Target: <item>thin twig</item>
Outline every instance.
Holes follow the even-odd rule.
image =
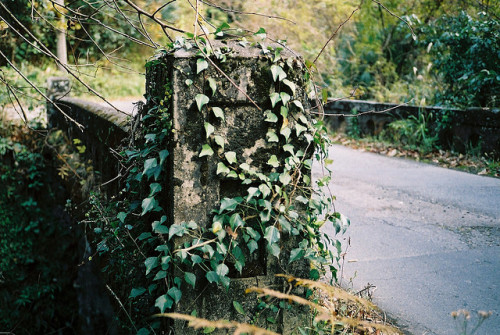
[[[216,241],[217,239],[218,238],[214,238],[214,239],[206,241],[202,243],[197,244],[187,248],[175,250],[175,253],[182,252],[186,252],[196,248],[201,247],[205,245],[209,244]]]
[[[331,36],[322,48],[319,53],[316,57],[313,62],[315,64],[317,60],[323,52],[332,39],[336,36],[339,30],[351,19],[355,12],[359,10],[360,9],[359,5],[357,8],[353,10],[353,11],[346,20],[339,25]]]
[[[136,333],[137,331],[137,329],[134,322],[129,314],[121,301],[118,297],[109,286],[110,285],[106,284],[106,287],[116,300],[127,316],[135,330]]]
[[[33,88],[42,96],[48,101],[54,105],[58,111],[59,111],[66,117],[76,125],[82,130],[86,128],[85,127],[72,118],[59,107],[55,104],[53,100],[51,99],[44,93],[33,83],[12,63],[4,53],[0,50],[0,54],[15,71]]]
[[[210,6],[216,8],[225,12],[238,14],[243,15],[247,15],[260,16],[265,17],[271,19],[275,19],[287,21],[293,24],[297,23],[289,19],[279,16],[265,14],[261,13],[253,12],[247,12],[235,10],[233,9],[225,8],[210,2],[201,0],[201,2]]]
[[[382,114],[398,108],[404,106],[408,105],[412,100],[413,102],[413,98],[408,101],[404,103],[400,104],[384,110],[379,111],[373,110],[355,114],[324,114],[316,112],[309,112],[312,114],[317,114],[321,115],[339,117],[339,116],[348,117],[356,117],[367,114]]]
[[[24,121],[25,125],[28,125],[28,119],[25,112],[23,107],[18,98],[16,93],[15,92],[12,88],[10,84],[2,77],[4,76],[0,76],[0,81],[7,87],[9,94],[9,98],[11,101],[17,114],[20,116],[21,116],[14,104],[10,95],[11,94],[13,95],[15,100],[21,111],[22,115],[23,123]]]
[[[380,6],[385,10],[392,16],[397,18],[403,22],[407,25],[411,32],[413,37],[416,37],[416,35],[413,29],[408,21],[390,11],[390,10],[377,0],[372,0],[372,1]]]

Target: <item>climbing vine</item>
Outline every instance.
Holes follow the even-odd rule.
[[[216,164],[216,175],[222,180],[232,181],[238,194],[222,198],[213,213],[210,224],[192,221],[177,223],[169,222],[169,208],[164,207],[171,194],[163,187],[169,183],[169,159],[174,129],[172,125],[172,83],[168,82],[149,91],[158,93],[146,97],[147,101],[131,127],[134,131],[122,153],[122,166],[128,171],[121,195],[105,203],[102,197],[94,195],[88,212],[96,245],[106,273],[118,288],[126,287],[131,291],[116,293],[120,297],[128,296],[129,301],[125,309],[129,323],[123,326],[144,334],[160,326],[160,322],[146,324],[144,317],[158,312],[163,313],[181,302],[185,291],[199,286],[201,281],[229,288],[231,278],[253,274],[253,263],[261,267],[272,261],[279,270],[284,272],[291,263],[306,271],[310,278],[318,279],[328,271],[335,281],[341,247],[340,242],[322,233],[320,229],[324,224],[333,225],[337,234],[346,228],[348,220],[334,210],[333,197],[327,189],[331,177],[328,167],[327,150],[329,143],[322,121],[312,120],[302,102],[307,101],[304,87],[313,93],[314,87],[307,67],[295,58],[282,56],[283,45],[266,46],[259,42],[252,44],[244,40],[238,43],[242,46],[259,46],[269,74],[269,95],[262,116],[268,126],[266,137],[266,147],[271,148],[265,163],[260,167],[250,165],[235,151],[227,150],[224,129],[227,115],[223,108],[211,105],[211,99],[219,89],[217,80],[207,74],[210,67],[225,63],[234,54],[230,46],[214,47],[203,38],[191,40],[180,38],[146,64],[146,68],[156,71],[169,71],[163,57],[179,49],[196,50],[196,64],[192,69],[183,69],[186,87],[194,85],[193,76],[203,76],[206,86],[199,87],[193,103],[203,119],[205,142],[200,144],[198,159],[209,159]],[[311,171],[314,164],[321,164],[324,175],[315,180],[311,180]],[[254,36],[259,41],[266,36],[262,28]]]

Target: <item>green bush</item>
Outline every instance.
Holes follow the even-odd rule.
[[[444,90],[436,90],[435,99],[439,104],[449,106],[469,106],[496,107],[500,106],[499,96],[500,88],[500,72],[498,60],[500,56],[500,20],[487,17],[484,13],[480,13],[477,19],[464,12],[456,16],[444,16],[434,22],[426,32],[428,36],[426,42],[433,43],[429,45],[433,58],[434,68],[444,83]]]
[[[35,133],[25,129],[8,134],[13,130],[0,128],[0,318],[0,330],[20,334],[36,334],[56,332],[61,329],[71,330],[78,320],[77,301],[73,285],[76,274],[77,254],[73,246],[74,240],[69,219],[63,213],[63,206],[57,205],[65,193],[51,181],[53,177],[52,170],[41,152],[43,139]]]

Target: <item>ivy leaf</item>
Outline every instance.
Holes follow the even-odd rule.
[[[204,105],[208,103],[210,100],[206,95],[202,94],[198,94],[195,96],[195,100],[199,111],[201,111]]]
[[[204,122],[204,126],[206,133],[206,138],[209,138],[210,136],[215,130],[214,126],[207,122]]]
[[[257,231],[250,227],[246,227],[246,231],[249,236],[257,241],[259,240],[261,236],[260,235]]]
[[[224,121],[225,120],[224,113],[222,109],[218,107],[212,107],[212,110],[214,114],[217,118],[219,118]]]
[[[162,165],[165,160],[168,156],[169,155],[169,151],[167,150],[161,150],[159,153],[160,161],[160,165]]]
[[[215,271],[208,271],[206,275],[207,280],[211,283],[217,283],[219,281],[219,277]]]
[[[246,313],[243,308],[241,304],[239,302],[235,301],[233,301],[233,306],[238,313],[242,315],[246,315]]]
[[[267,36],[266,31],[265,29],[261,27],[256,33],[253,34],[262,40],[266,39]]]
[[[142,287],[138,287],[140,288],[132,288],[131,292],[129,296],[129,298],[134,298],[141,295],[145,292],[146,292],[146,289]]]
[[[266,135],[268,142],[279,142],[279,139],[276,133],[276,132],[269,130],[271,131],[268,131]]]
[[[260,220],[264,223],[269,221],[271,218],[271,212],[270,210],[260,211],[259,216]]]
[[[268,161],[267,164],[275,168],[277,168],[279,166],[279,162],[276,156],[277,155],[272,155]]]
[[[277,257],[279,257],[280,252],[280,248],[278,244],[269,244],[268,247],[269,252],[274,256]]]
[[[265,121],[267,122],[276,123],[278,121],[278,117],[270,110],[266,110],[265,113],[266,117]]]
[[[215,95],[216,91],[217,91],[217,87],[216,82],[213,78],[209,77],[211,78],[208,78],[209,87],[211,88],[212,92],[212,96]]]
[[[268,226],[265,230],[264,238],[267,240],[269,244],[273,244],[279,241],[280,237],[280,234],[278,229],[274,226]]]
[[[204,70],[208,68],[208,62],[203,58],[198,58],[197,61],[197,74],[198,74]]]
[[[328,89],[326,88],[325,87],[322,91],[322,100],[323,104],[326,104],[328,100]]]
[[[150,197],[154,195],[162,190],[162,188],[161,184],[157,183],[154,183],[150,184],[150,193],[149,195]]]
[[[279,94],[280,93],[278,93],[275,92],[270,94],[270,98],[272,107],[273,109],[280,100],[281,102],[281,98]]]
[[[148,275],[151,271],[153,269],[159,265],[158,258],[159,257],[147,257],[144,263],[146,268],[146,275]]]
[[[189,79],[186,79],[185,82],[186,86],[188,86],[188,87],[193,84],[193,80]]]
[[[291,129],[289,127],[285,127],[281,129],[280,132],[285,138],[288,142],[288,140],[291,134]]]
[[[300,195],[295,198],[296,200],[297,201],[298,201],[304,204],[306,204],[310,201],[308,199],[301,195]]]
[[[158,206],[158,202],[153,196],[143,199],[142,204],[142,206],[141,204],[143,210],[141,214],[141,216],[142,216],[156,208]]]
[[[303,106],[301,102],[297,100],[293,100],[292,103],[301,110],[304,111],[304,110]]]
[[[221,206],[219,210],[219,213],[221,213],[224,211],[233,211],[238,206],[239,202],[234,199],[230,198],[223,198],[221,201]]]
[[[289,184],[290,183],[292,179],[291,177],[287,172],[283,172],[280,176],[279,179],[281,183],[285,186]]]
[[[120,222],[124,223],[126,216],[127,218],[127,213],[123,212],[119,212],[117,215],[117,217],[120,221]]]
[[[295,126],[297,137],[299,137],[301,133],[307,130],[307,127],[301,125],[297,123]]]
[[[252,240],[249,241],[247,245],[247,246],[249,250],[251,255],[255,250],[259,249],[258,248],[258,245],[256,241],[252,239]]]
[[[284,84],[289,87],[293,94],[294,96],[296,93],[296,85],[292,82],[287,79],[285,79],[283,80],[283,84]]]
[[[229,164],[232,164],[237,163],[236,154],[235,152],[231,151],[225,153],[225,157]]]
[[[169,229],[169,240],[175,235],[180,237],[184,235],[185,234],[187,230],[185,224],[185,222],[183,226],[183,224],[172,224]]]
[[[152,224],[153,231],[159,234],[167,234],[169,231],[168,226],[167,228],[164,224],[163,226],[159,221],[154,221]]]
[[[194,288],[195,287],[196,279],[196,275],[190,272],[185,272],[184,277],[185,281],[189,284]]]
[[[225,146],[224,138],[222,136],[216,135],[215,137],[214,135],[214,140],[216,143],[216,144],[220,146],[223,151]]]
[[[271,67],[271,71],[273,79],[275,82],[279,80],[280,81],[281,81],[287,77],[286,73],[284,71],[281,66],[276,65],[272,65]]]
[[[259,189],[262,194],[264,198],[266,198],[270,195],[271,191],[271,189],[265,184],[261,184],[259,187]]]
[[[283,147],[283,149],[285,152],[289,152],[292,155],[294,155],[294,149],[293,145],[289,144],[285,144]]]
[[[166,294],[157,298],[155,302],[155,307],[157,307],[159,308],[161,313],[164,313],[165,310],[171,308],[173,304],[173,300]]]
[[[193,265],[198,264],[203,262],[203,260],[200,256],[196,255],[192,255],[191,258],[191,262],[192,260]]]
[[[226,174],[230,172],[230,170],[224,163],[220,162],[217,165],[217,169],[216,173],[217,175],[222,174]]]
[[[151,159],[147,159],[144,163],[143,175],[147,175],[148,177],[154,173],[155,168],[158,166],[156,158],[149,158]]]
[[[282,115],[284,119],[286,119],[288,115],[288,108],[285,106],[281,106],[280,110],[280,114]]]
[[[158,280],[163,279],[165,278],[167,273],[165,272],[167,271],[161,270],[155,275],[155,276],[153,280],[154,281]]]
[[[238,174],[234,171],[230,171],[226,176],[226,178],[238,179]]]
[[[216,272],[219,277],[223,277],[227,275],[229,272],[229,268],[223,263],[221,264],[219,264],[216,268]]]
[[[202,149],[199,155],[199,157],[208,156],[212,156],[214,153],[213,149],[211,148],[209,144],[204,144],[202,147]]]
[[[144,232],[136,238],[140,241],[141,241],[145,239],[150,238],[152,236],[151,233],[147,232]]]
[[[296,260],[300,259],[304,257],[305,251],[301,248],[296,248],[291,251],[290,256],[289,263],[291,263]]]
[[[180,300],[182,296],[182,292],[176,286],[172,286],[167,292],[168,295],[174,299],[175,303],[178,303]]]
[[[288,233],[290,232],[292,228],[290,223],[289,222],[284,216],[280,215],[279,219],[279,223],[283,231]]]
[[[248,195],[246,201],[249,202],[252,198],[260,193],[259,189],[256,187],[251,187],[246,191],[248,191]]]
[[[289,102],[291,97],[290,96],[288,93],[282,92],[281,91],[280,96],[281,100],[283,104],[284,105],[285,105]]]

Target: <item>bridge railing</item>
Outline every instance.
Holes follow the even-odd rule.
[[[433,114],[435,119],[443,118],[446,112],[450,126],[441,139],[443,145],[451,147],[459,151],[465,151],[468,146],[476,147],[480,145],[483,152],[500,154],[500,109],[481,108],[475,107],[464,109],[457,109],[432,106],[428,107],[395,104],[356,100],[338,100],[330,99],[324,108],[325,114],[325,120],[330,130],[342,132],[349,128],[348,118],[356,116],[358,125],[361,135],[379,135],[388,124],[396,120],[406,119],[411,115],[418,117],[419,113],[427,115]]]

